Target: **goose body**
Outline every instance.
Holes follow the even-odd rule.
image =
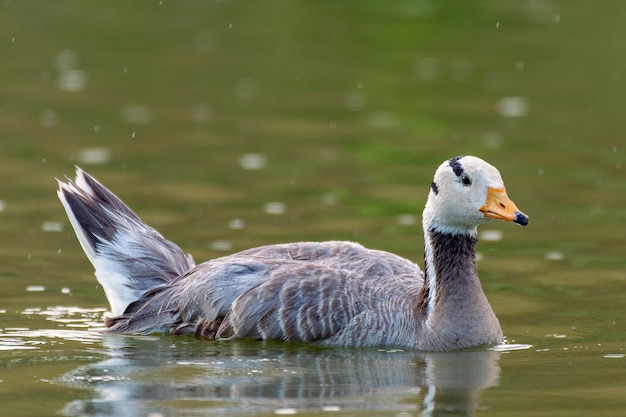
[[[465,156],[444,161],[436,171],[423,214],[425,272],[413,262],[385,251],[367,249],[357,243],[336,241],[290,243],[258,247],[196,265],[188,255],[145,223],[117,197],[87,173],[77,168],[76,179],[59,183],[58,195],[81,244],[108,299],[114,317],[106,320],[106,330],[111,332],[185,334],[217,339],[244,338],[301,341],[344,346],[397,346],[422,350],[450,350],[503,342],[503,335],[499,323],[484,294],[476,271],[475,252],[478,225],[494,218],[526,226],[528,219],[507,196],[498,170],[477,157]]]

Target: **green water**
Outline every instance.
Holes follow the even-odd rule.
[[[338,1],[334,2],[266,1],[35,2],[7,0],[0,5],[0,378],[1,416],[189,416],[193,415],[412,416],[613,416],[624,414],[626,383],[626,262],[625,75],[626,3],[615,1]],[[245,342],[217,343],[186,338],[103,335],[91,329],[100,327],[107,304],[56,198],[56,178],[73,175],[73,165],[81,165],[123,198],[142,218],[200,261],[262,244],[306,240],[348,239],[422,262],[420,215],[434,169],[442,160],[460,154],[476,154],[500,168],[510,196],[531,219],[526,229],[493,222],[483,227],[479,267],[484,289],[514,350],[435,354],[397,351],[322,349],[306,345]]]

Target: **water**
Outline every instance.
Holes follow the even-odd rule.
[[[536,416],[621,415],[626,407],[626,331],[624,325],[626,278],[626,200],[624,122],[624,4],[614,1],[591,7],[588,2],[506,1],[465,4],[425,1],[410,2],[237,2],[53,3],[3,2],[0,8],[0,179],[0,282],[0,416],[178,416],[197,415],[406,416],[421,415]],[[485,291],[510,343],[503,349],[437,354],[390,350],[321,349],[310,345],[247,342],[216,343],[189,338],[117,336],[97,332],[108,307],[55,196],[55,177],[71,176],[76,163],[98,177],[162,233],[200,261],[262,244],[304,240],[347,239],[400,254],[421,263],[420,215],[434,169],[444,158],[473,153],[500,167],[510,196],[531,219],[528,228],[493,223],[482,227],[479,269]]]

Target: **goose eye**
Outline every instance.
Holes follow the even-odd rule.
[[[472,183],[472,181],[469,176],[465,175],[463,175],[461,179],[462,183],[466,186],[470,186]]]

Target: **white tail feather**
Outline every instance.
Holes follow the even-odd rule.
[[[169,282],[195,265],[190,256],[186,256],[176,245],[162,237],[158,232],[146,224],[116,196],[77,166],[75,181],[69,180],[65,183],[59,181],[58,195],[82,248],[95,269],[95,275],[104,290],[114,315],[122,315],[129,305],[150,289]]]

